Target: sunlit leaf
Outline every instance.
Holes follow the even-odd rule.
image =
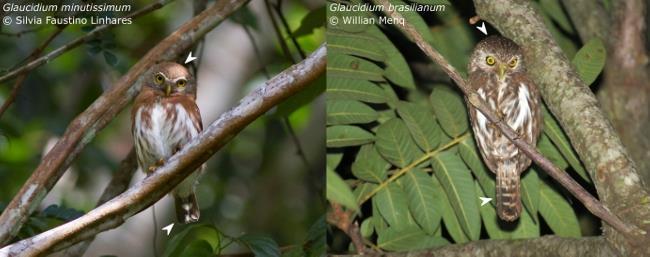
[[[441,195],[437,195],[434,186],[432,178],[427,173],[418,169],[414,169],[409,172],[405,173],[400,180],[402,182],[403,188],[406,194],[409,209],[412,214],[414,219],[427,234],[433,235],[439,227],[441,219],[441,206],[435,205],[442,200],[435,200],[434,197],[442,197]]]
[[[343,54],[328,54],[327,69],[327,73],[328,77],[337,77],[353,79],[360,79],[374,81],[384,81],[383,73],[384,73],[383,69],[376,64],[365,59]]]
[[[384,94],[384,90],[372,82],[366,80],[356,79],[342,78],[329,76],[327,79],[327,87],[326,91],[328,100],[333,100],[337,99],[346,100],[357,100],[370,103],[385,103],[387,99]]]
[[[415,142],[423,151],[428,152],[434,150],[440,142],[439,134],[441,133],[435,121],[434,114],[413,103],[405,102],[399,102],[397,106],[397,112],[405,123],[409,131]]]
[[[415,84],[413,76],[409,67],[406,61],[401,53],[381,30],[375,26],[371,26],[367,31],[368,34],[378,39],[377,40],[376,44],[380,46],[386,54],[385,64],[386,64],[384,76],[390,81],[401,87],[413,89],[415,88]]]
[[[358,101],[350,100],[330,100],[326,102],[327,124],[330,125],[355,124],[369,123],[376,120],[378,116],[377,112],[370,107]]]
[[[362,179],[366,181],[378,183],[382,181],[386,178],[386,173],[390,165],[387,161],[382,158],[377,150],[373,144],[366,144],[361,147],[351,167],[352,173],[355,177]]]
[[[386,58],[386,54],[382,48],[376,44],[377,40],[376,38],[365,33],[348,33],[338,30],[330,30],[326,32],[327,42],[328,54],[335,53],[339,53],[357,56],[380,62],[383,62]]]
[[[568,138],[560,127],[555,119],[545,106],[543,109],[544,113],[544,134],[548,136],[548,137],[562,154],[566,160],[570,163],[571,167],[586,181],[590,182],[590,178],[579,159],[577,155],[572,148]]]
[[[376,204],[380,214],[381,214],[391,227],[404,227],[408,226],[408,207],[405,194],[400,187],[400,186],[395,183],[391,183],[378,192],[373,203]]]
[[[494,199],[496,190],[495,183],[495,176],[484,164],[472,137],[468,137],[459,143],[459,153],[466,165],[471,169],[479,184],[487,196]],[[493,205],[495,205],[495,201],[489,202]]]
[[[559,193],[545,183],[541,183],[540,192],[539,212],[551,229],[556,235],[570,237],[579,237],[582,235],[576,214],[565,198]]]
[[[462,228],[458,218],[455,214],[453,209],[445,192],[437,178],[433,175],[432,180],[434,183],[434,190],[436,191],[436,195],[440,195],[441,202],[438,205],[442,211],[442,219],[445,225],[445,227],[451,236],[452,239],[457,243],[462,243],[469,242],[470,238],[466,235]]]
[[[540,181],[536,169],[530,168],[521,175],[521,200],[524,206],[536,223],[537,221],[537,214],[539,202],[539,187]]]

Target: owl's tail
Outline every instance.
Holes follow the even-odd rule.
[[[514,164],[512,165],[507,161],[497,168],[496,185],[496,198],[498,216],[503,220],[508,221],[512,221],[517,220],[521,212],[520,187],[520,177]]]
[[[187,196],[179,196],[178,194],[174,194],[175,202],[175,210],[178,221],[186,224],[196,222],[199,220],[200,214],[200,210],[196,198],[196,194],[192,193]]]

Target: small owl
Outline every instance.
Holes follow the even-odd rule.
[[[511,40],[497,36],[490,36],[477,44],[471,56],[469,66],[469,84],[503,121],[518,133],[519,137],[523,139],[528,143],[535,146],[542,128],[543,122],[540,109],[540,97],[535,84],[528,78],[521,48]],[[480,151],[485,163],[492,172],[496,174],[496,200],[498,217],[506,221],[515,221],[521,213],[520,188],[520,175],[531,165],[531,160],[522,152],[493,124],[477,109],[468,104],[472,128]]]
[[[151,74],[147,75],[141,90],[135,100],[131,115],[133,136],[139,165],[142,170],[148,174],[153,173],[159,166],[163,165],[165,160],[181,149],[188,142],[202,131],[202,122],[200,113],[195,101],[194,93],[196,89],[194,80],[188,70],[180,64],[169,62],[164,62],[153,67]],[[201,172],[206,167],[201,167],[177,186],[172,193],[174,197],[177,218],[179,222],[189,223],[198,221],[200,213],[194,190]]]

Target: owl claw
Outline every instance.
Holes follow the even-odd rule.
[[[148,169],[149,173],[152,173],[160,166],[156,165],[151,165],[153,166],[149,166]]]
[[[160,159],[156,162],[156,166],[163,166],[165,161],[165,160],[161,158],[162,159]]]

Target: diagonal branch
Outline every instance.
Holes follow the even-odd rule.
[[[97,27],[83,36],[76,39],[62,46],[39,58],[29,62],[25,65],[10,71],[0,77],[0,82],[6,81],[26,72],[30,71],[50,61],[64,53],[75,48],[88,41],[94,38],[101,33],[119,24],[105,24]],[[131,18],[133,19],[158,9],[170,2],[172,0],[160,0],[145,7],[126,16],[125,18]]]
[[[84,215],[74,220],[30,238],[19,241],[0,249],[0,255],[7,256],[41,256],[70,246],[80,241],[91,237],[101,232],[118,226],[130,217],[143,210],[161,198],[206,161],[218,150],[248,125],[269,110],[289,97],[306,88],[319,76],[325,71],[326,55],[324,43],[304,61],[287,69],[244,97],[237,106],[223,114],[200,134],[192,140],[178,152],[167,160],[156,172],[136,184],[132,188]]]
[[[97,99],[82,113],[71,122],[62,137],[57,143],[46,155],[27,181],[0,216],[0,245],[4,245],[13,238],[32,212],[85,146],[93,139],[97,132],[103,128],[135,97],[141,86],[143,74],[158,61],[173,60],[182,54],[194,44],[236,10],[245,4],[249,0],[231,0],[218,2],[183,25],[153,48],[107,91]]]
[[[441,66],[443,70],[447,73],[466,96],[469,103],[478,109],[493,123],[523,152],[557,181],[574,195],[577,199],[581,201],[589,211],[625,235],[631,238],[645,233],[633,225],[628,224],[624,222],[619,218],[611,213],[605,206],[592,196],[566,173],[556,167],[538,151],[535,147],[528,144],[513,131],[506,123],[499,119],[491,109],[478,95],[474,90],[467,86],[466,82],[450,63],[438,52],[434,49],[423,39],[421,34],[416,30],[414,26],[407,22],[403,22],[398,28],[404,33],[413,39],[421,50],[430,58]],[[386,15],[396,20],[405,21],[404,17],[393,8],[388,0],[373,0],[375,4],[383,5]]]
[[[572,257],[579,256],[602,257],[618,256],[612,248],[602,237],[566,238],[555,236],[544,236],[538,238],[511,240],[484,240],[474,241],[463,244],[454,244],[431,249],[415,251],[386,253],[379,256],[386,257],[500,257],[504,256],[549,257]],[[329,255],[335,257],[350,257],[359,255]]]

